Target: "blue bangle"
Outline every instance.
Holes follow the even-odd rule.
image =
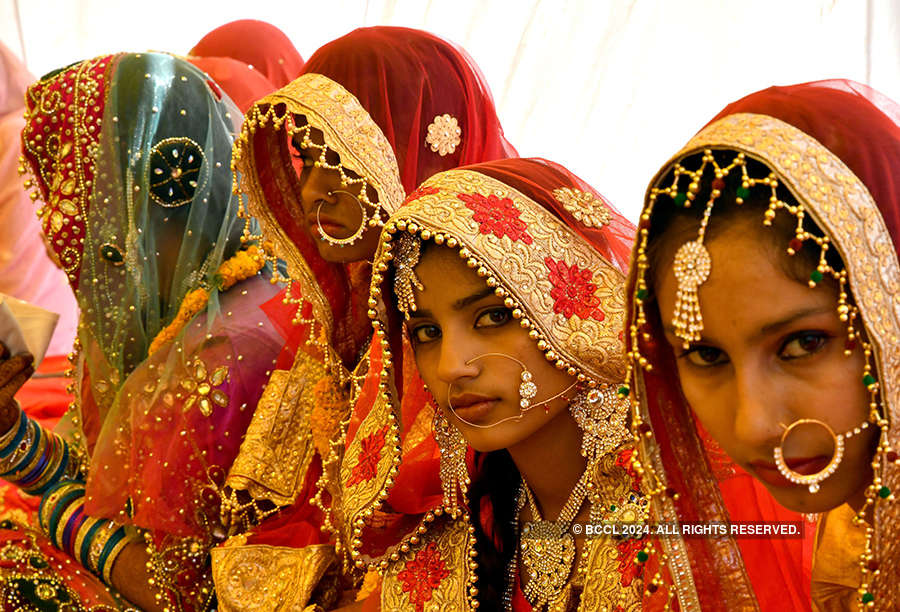
[[[23,490],[28,488],[29,484],[33,484],[38,481],[41,474],[49,462],[53,452],[53,438],[48,438],[46,446],[42,455],[35,466],[26,474],[19,478],[16,482]]]
[[[16,465],[6,472],[0,474],[0,478],[5,478],[8,476],[13,474],[24,466],[27,466],[34,457],[40,445],[40,439],[43,434],[41,426],[36,423],[35,426],[35,436],[26,456],[16,464]]]
[[[105,520],[89,518],[88,520],[95,520],[94,524],[89,529],[82,542],[80,551],[76,551],[79,555],[82,566],[90,570],[89,560],[90,546],[98,530],[103,526],[106,521]]]
[[[62,460],[53,476],[43,485],[39,488],[32,491],[25,491],[34,495],[42,495],[61,479],[65,472],[68,466],[69,452],[68,444],[63,440],[61,440],[63,447]]]
[[[63,495],[52,512],[48,524],[48,535],[52,542],[59,548],[61,548],[60,543],[57,542],[55,536],[60,516],[69,505],[78,499],[84,497],[84,489],[77,489]]]

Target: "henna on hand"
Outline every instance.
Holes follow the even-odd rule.
[[[0,435],[7,432],[16,422],[20,408],[13,400],[14,396],[33,374],[35,370],[32,366],[33,358],[29,353],[15,356],[0,363]]]

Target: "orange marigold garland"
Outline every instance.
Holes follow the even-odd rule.
[[[161,346],[174,339],[193,317],[206,307],[212,290],[224,292],[239,282],[255,275],[265,264],[265,258],[257,245],[252,245],[245,250],[238,251],[235,255],[221,264],[218,269],[214,278],[216,286],[212,289],[200,288],[191,291],[185,296],[173,321],[159,332],[150,344],[148,355],[154,354]]]

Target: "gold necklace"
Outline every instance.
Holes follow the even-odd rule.
[[[520,545],[522,568],[528,579],[527,584],[523,581],[523,592],[535,611],[543,610],[561,594],[571,574],[576,554],[576,544],[569,527],[588,496],[588,483],[591,471],[589,467],[579,479],[556,520],[543,520],[537,507],[532,493],[523,476],[520,495],[523,493],[528,502],[533,520],[525,523],[520,536]]]

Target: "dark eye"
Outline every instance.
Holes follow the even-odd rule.
[[[787,340],[780,351],[780,356],[784,359],[794,359],[807,356],[817,352],[823,348],[828,339],[828,335],[822,332],[810,332],[806,331],[796,334]]]
[[[685,357],[691,364],[700,367],[708,367],[718,365],[725,363],[727,359],[724,352],[714,347],[699,345],[691,348],[680,356]]]
[[[510,321],[511,317],[511,312],[505,307],[495,308],[482,312],[477,318],[475,324],[475,328],[479,328],[498,327],[503,325]]]
[[[415,344],[423,344],[431,342],[440,338],[441,336],[441,331],[438,326],[431,324],[422,324],[410,329],[410,335]]]

